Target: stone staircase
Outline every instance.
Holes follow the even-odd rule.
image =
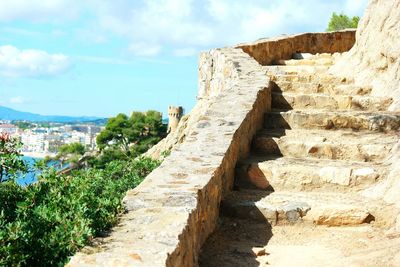
[[[336,77],[329,74],[328,70],[335,60],[331,54],[312,55],[296,54],[292,60],[282,60],[273,66],[266,66],[267,74],[274,83],[272,95],[272,111],[265,115],[264,128],[254,137],[252,155],[237,165],[234,191],[221,202],[220,226],[203,247],[199,262],[202,266],[385,266],[384,258],[389,259],[391,242],[384,234],[384,227],[392,222],[392,206],[360,196],[362,190],[387,176],[387,167],[384,161],[399,138],[400,114],[386,111],[392,102],[391,98],[370,96],[371,88],[356,86],[352,80]],[[372,248],[372,239],[386,248],[372,258],[356,256]]]

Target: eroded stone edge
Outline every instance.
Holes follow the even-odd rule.
[[[209,87],[202,96],[209,105],[184,142],[167,157],[162,165],[148,176],[140,186],[128,192],[124,200],[128,213],[124,215],[120,223],[96,250],[86,250],[94,253],[77,253],[67,266],[192,266],[196,264],[199,250],[209,234],[213,232],[218,216],[220,199],[233,187],[234,168],[238,159],[246,157],[249,151],[252,138],[258,129],[262,127],[264,113],[270,109],[270,96],[269,81],[261,67],[256,61],[240,49],[234,48],[212,50],[202,54],[210,65]]]

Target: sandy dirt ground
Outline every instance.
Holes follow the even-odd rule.
[[[303,224],[271,226],[266,222],[255,222],[250,220],[236,219],[221,216],[219,228],[207,241],[202,250],[198,264],[203,267],[254,266],[303,267],[318,267],[322,266],[337,267],[359,266],[364,267],[400,267],[400,234],[390,233],[372,224],[367,224],[354,227],[337,227],[315,226],[311,224]]]

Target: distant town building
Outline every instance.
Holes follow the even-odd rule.
[[[45,148],[47,148],[47,151],[53,153],[57,153],[60,147],[65,143],[64,140],[64,136],[59,133],[54,133],[54,132],[51,134],[49,134],[45,136]]]
[[[22,130],[15,125],[8,123],[2,123],[0,126],[0,133],[3,132],[15,137],[19,138],[23,145],[22,152],[54,153],[57,153],[60,147],[65,144],[76,143],[80,143],[90,150],[96,150],[96,137],[101,131],[103,127],[88,125],[56,125],[44,128],[45,127],[35,127],[31,129]]]
[[[7,133],[11,135],[13,135],[17,133],[18,131],[18,127],[14,125],[10,124],[0,124],[0,132]]]
[[[29,132],[24,132],[24,134],[20,135],[21,142],[23,143],[23,151],[30,152],[46,152],[45,147],[45,134],[43,133],[34,133],[31,131],[27,131]]]

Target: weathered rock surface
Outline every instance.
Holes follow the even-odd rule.
[[[366,189],[363,193],[364,196],[375,199],[379,199],[383,198],[386,202],[395,204],[399,209],[400,207],[400,163],[399,165],[400,159],[400,142],[399,140],[393,148],[390,157],[387,161],[388,164],[391,164],[391,167],[387,176],[387,178],[372,186]],[[400,233],[400,227],[399,230]]]
[[[283,93],[273,92],[272,97],[273,108],[298,109],[326,109],[330,110],[345,109],[365,110],[376,111],[387,110],[393,101],[393,98],[365,96],[337,95],[317,94],[300,94],[281,92]]]
[[[333,66],[331,72],[341,76],[350,76],[354,78],[358,84],[372,86],[372,95],[377,96],[391,97],[395,100],[389,110],[400,111],[400,51],[399,47],[400,33],[400,2],[396,0],[370,0],[369,4],[365,13],[360,22],[356,37],[356,42],[353,48],[347,53],[337,60],[337,64]]]
[[[279,224],[307,222],[319,225],[339,226],[342,225],[358,225],[373,219],[371,213],[377,209],[376,204],[369,202],[363,198],[356,194],[319,192],[304,192],[298,193],[287,191],[281,191],[274,193],[257,190],[242,190],[244,191],[234,192],[223,200],[222,207],[222,211],[228,215],[245,219],[252,219],[260,221],[267,221],[273,225]]]
[[[265,127],[275,129],[295,129],[299,128],[314,129],[343,129],[364,130],[368,130],[386,132],[392,132],[400,130],[400,112],[391,112],[385,111],[381,112],[357,111],[340,111],[312,110],[306,109],[304,110],[274,111],[268,114],[265,119]]]
[[[400,125],[399,52],[396,45],[399,38],[399,2],[394,0],[372,0],[357,36],[357,42],[353,49],[344,56],[338,54],[349,50],[355,42],[355,31],[286,36],[239,45],[235,48],[216,49],[200,55],[198,103],[190,114],[182,118],[176,131],[148,152],[150,156],[159,157],[163,151],[172,151],[159,168],[149,175],[139,187],[128,192],[124,200],[127,211],[107,238],[96,239],[94,247],[87,247],[72,258],[68,266],[220,266],[290,266],[294,263],[298,266],[397,266],[400,261],[399,206],[400,175],[398,134]],[[348,72],[356,70],[354,77],[346,77]],[[249,158],[251,146],[255,155]]]
[[[344,31],[329,33],[307,33],[288,36],[282,36],[274,38],[257,40],[256,42],[241,44],[237,46],[257,60],[262,65],[270,65],[283,62],[281,60],[291,59],[294,53],[309,53],[313,54],[322,53],[332,53],[348,51],[354,44],[355,40],[355,30],[344,30]],[[323,63],[324,66],[327,60],[319,59],[319,63]],[[308,65],[308,59],[301,65]]]
[[[153,158],[160,158],[164,152],[168,152],[177,147],[185,141],[192,131],[195,131],[196,124],[205,116],[209,117],[214,115],[214,113],[207,113],[211,104],[215,102],[217,97],[221,95],[232,93],[229,89],[238,86],[238,79],[243,80],[243,77],[248,76],[248,80],[253,75],[255,62],[250,62],[254,60],[248,57],[249,63],[244,60],[236,61],[232,61],[226,50],[233,50],[229,48],[224,50],[218,49],[212,50],[207,53],[201,53],[199,59],[199,74],[197,103],[190,113],[182,117],[176,130],[144,154]],[[253,81],[250,86],[260,86],[260,81]],[[240,49],[236,49],[237,53],[243,53]],[[257,71],[263,72],[259,65]],[[220,110],[219,113],[225,113],[225,110]],[[263,80],[264,86],[269,84]],[[243,93],[238,94],[243,98]]]
[[[148,151],[145,155],[155,158],[160,158],[163,152],[172,150],[175,147],[184,142],[189,132],[204,113],[209,106],[208,100],[220,94],[224,89],[234,84],[237,74],[231,71],[232,67],[232,63],[225,60],[225,55],[218,53],[219,49],[206,53],[202,53],[199,58],[199,81],[198,102],[191,112],[182,118],[176,131],[168,136]],[[237,47],[254,57],[261,64],[267,64],[285,58],[289,60],[296,51],[310,51],[316,53],[322,53],[343,52],[349,50],[353,45],[355,41],[355,33],[354,29],[335,33],[309,33],[290,36],[279,37],[266,42],[262,39],[256,42],[252,43],[238,45]],[[306,64],[302,70],[309,73],[314,74],[316,69],[320,69],[323,74],[320,78],[321,82],[332,83],[332,75],[327,75],[326,71],[330,66],[320,66],[320,57],[317,57],[311,66]],[[279,73],[283,70],[290,72],[290,67],[297,74],[300,69],[288,60],[286,62],[289,66],[277,66],[269,67],[269,72]],[[250,74],[251,70],[247,68],[247,63],[239,66],[240,71]],[[324,65],[332,62],[330,54],[321,54],[325,61]],[[310,90],[318,90],[318,83],[310,84]],[[352,91],[362,91],[371,89],[357,87]],[[336,87],[332,90],[342,90]],[[342,82],[346,85],[346,79]],[[334,77],[333,79],[344,79]],[[270,78],[274,81],[274,76]]]
[[[168,146],[178,143],[159,168],[154,171],[136,188],[128,192],[124,199],[127,212],[123,216],[119,225],[115,227],[108,237],[95,241],[98,245],[86,248],[72,258],[68,266],[196,266],[199,249],[210,233],[214,230],[218,217],[220,199],[233,188],[234,170],[236,162],[248,155],[252,138],[262,125],[264,113],[270,109],[270,96],[269,79],[255,60],[239,49],[228,48],[223,50],[213,50],[203,57],[207,60],[202,64],[211,65],[219,72],[212,72],[208,77],[213,85],[207,89],[200,87],[200,94],[202,98],[191,116],[182,119],[172,137],[163,142]],[[221,83],[213,84],[214,79],[218,79],[223,71]],[[160,153],[164,149],[157,148]]]
[[[239,161],[236,169],[235,190],[223,200],[221,205],[222,221],[228,220],[234,227],[223,224],[208,240],[200,257],[201,266],[231,266],[223,261],[239,252],[244,258],[236,258],[236,266],[269,265],[271,260],[278,266],[290,266],[291,261],[280,260],[277,256],[291,252],[295,253],[298,261],[308,267],[328,264],[314,252],[309,252],[309,244],[302,234],[314,228],[319,234],[323,225],[348,228],[361,242],[370,242],[370,232],[375,231],[383,232],[392,227],[386,236],[376,237],[377,242],[393,247],[400,242],[400,235],[394,223],[399,210],[390,204],[399,199],[393,189],[397,188],[399,174],[395,163],[399,160],[397,156],[400,122],[400,113],[386,111],[394,99],[373,96],[368,86],[354,86],[354,80],[335,76],[327,73],[329,64],[334,64],[333,56],[321,55],[309,55],[304,59],[277,61],[285,66],[265,66],[266,74],[273,80],[271,111],[265,114],[264,129],[253,138],[253,155],[245,160]],[[339,243],[348,241],[330,235],[322,241],[311,241],[330,245],[315,248],[318,252],[328,253],[336,263],[331,266],[373,266],[383,261],[388,266],[394,266],[397,259],[390,252],[376,253],[367,260],[360,260],[355,247],[345,249],[330,242],[334,240]],[[290,234],[285,232],[288,224],[297,230],[299,245],[288,244],[275,246],[269,244],[270,239],[279,238],[288,239]],[[261,257],[246,251],[264,245],[267,253]],[[369,225],[366,232],[358,235],[352,225]],[[262,224],[283,231],[275,238],[267,228],[261,228]],[[258,231],[262,236],[252,243],[251,238],[253,231]],[[246,226],[238,227],[245,220]],[[240,236],[231,240],[230,235]],[[313,76],[312,67],[316,72]],[[351,93],[345,91],[351,89]]]
[[[390,134],[371,132],[355,132],[351,130],[338,130],[334,131],[301,129],[285,129],[276,131],[266,130],[259,131],[253,141],[253,148],[257,154],[268,154],[296,158],[303,158],[305,157],[327,159],[368,162],[380,162],[388,158],[394,146],[398,141],[400,137],[397,133]]]
[[[247,179],[254,184],[251,178],[253,173],[257,172],[261,174],[259,180],[263,177],[265,184],[269,185],[275,190],[286,190],[290,189],[303,190],[318,188],[330,185],[338,185],[348,187],[365,187],[366,185],[375,183],[378,179],[383,177],[386,173],[386,167],[379,164],[375,164],[359,162],[351,162],[336,160],[327,160],[307,158],[295,158],[283,157],[279,158],[273,157],[268,158],[264,157],[251,157],[245,161],[241,162],[238,168],[241,168],[237,172],[237,182],[242,184],[243,187],[245,183],[241,180]],[[262,189],[262,187],[258,186],[257,187]]]

